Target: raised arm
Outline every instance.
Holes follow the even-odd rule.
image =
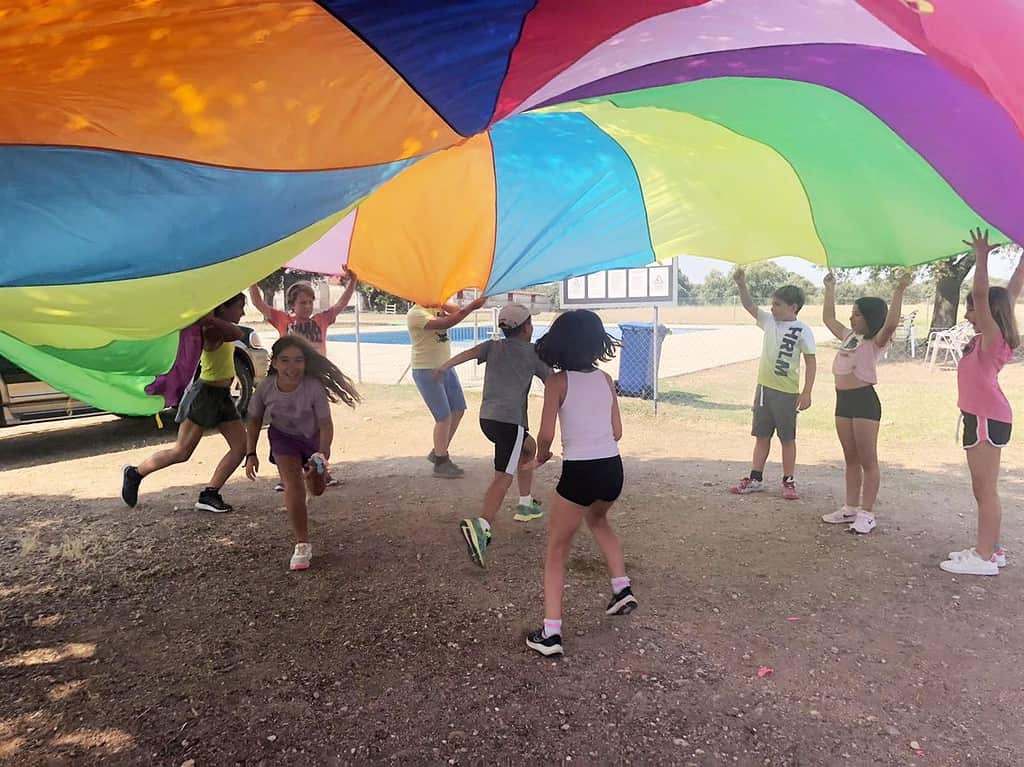
[[[823,281],[825,290],[824,294],[823,315],[823,321],[826,326],[838,340],[843,340],[850,334],[850,329],[843,325],[836,317],[835,290],[836,279],[834,274],[830,270],[825,276]]]
[[[1010,296],[1011,304],[1015,305],[1024,287],[1024,249],[1022,249],[1018,263],[1009,281],[1007,289]]]
[[[537,436],[538,451],[536,460],[538,467],[552,458],[551,446],[554,440],[557,415],[565,396],[567,379],[565,373],[556,373],[548,378],[545,384],[544,401],[540,426]]]
[[[483,306],[486,301],[485,297],[481,296],[466,306],[442,317],[437,317],[430,320],[424,325],[425,329],[437,330],[442,329],[447,329],[453,327],[461,322],[470,314]]]
[[[348,305],[358,285],[358,281],[354,272],[348,271],[346,273],[348,280],[345,288],[341,296],[338,301],[327,309],[326,313],[331,323],[335,322],[338,316]]]
[[[741,267],[737,267],[734,271],[733,278],[737,285],[740,299],[745,310],[753,317],[757,320],[758,312],[758,307],[753,301],[746,282],[745,273]]]
[[[895,286],[885,322],[882,328],[876,335],[873,340],[878,347],[883,347],[888,344],[900,323],[904,293],[914,277],[910,272],[904,270]]]
[[[210,328],[214,329],[220,333],[224,342],[233,342],[241,339],[243,334],[240,328],[235,324],[217,317],[211,314],[203,319],[202,324],[203,330]],[[204,332],[204,348],[210,351],[220,346],[220,342],[213,345],[207,346],[206,338]]]
[[[270,322],[273,311],[273,307],[267,304],[263,297],[262,290],[256,285],[252,285],[249,290],[249,295],[252,303],[263,315],[266,321]]]
[[[971,231],[971,241],[963,241],[972,248],[976,261],[972,295],[975,318],[975,325],[979,330],[982,336],[982,348],[987,349],[1001,336],[1001,330],[992,315],[988,297],[989,290],[988,257],[993,246],[988,243],[989,232],[979,229]]]

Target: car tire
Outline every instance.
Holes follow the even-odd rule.
[[[254,372],[250,362],[244,353],[236,351],[234,356],[235,368],[235,381],[232,385],[232,391],[239,414],[245,418],[254,390]]]

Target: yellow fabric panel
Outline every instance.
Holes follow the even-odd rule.
[[[0,330],[30,345],[48,345],[71,349],[97,348],[115,340],[146,339],[156,338],[186,326],[232,295],[243,290],[285,263],[325,234],[328,229],[344,217],[348,210],[332,215],[301,231],[259,250],[218,264],[174,274],[111,282],[72,285],[0,288]]]
[[[655,252],[659,260],[681,255],[720,257],[726,252],[734,263],[750,263],[772,256],[791,254],[824,265],[826,261],[825,249],[816,232],[807,195],[793,167],[772,148],[693,115],[656,108],[619,108],[609,103],[573,104],[623,147],[632,159],[640,180]]]
[[[422,305],[437,305],[466,287],[485,288],[493,260],[496,220],[496,194],[491,143],[487,134],[480,134],[457,147],[434,154],[407,168],[379,188],[358,207],[348,264],[361,280]]]
[[[46,2],[16,1],[0,9],[0,143],[51,144],[115,149],[241,168],[302,170],[351,167],[389,162],[454,144],[460,137],[368,46],[312,0],[257,2],[247,0],[65,0]]]

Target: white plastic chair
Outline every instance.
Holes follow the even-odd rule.
[[[963,348],[975,334],[973,327],[970,322],[964,321],[946,330],[940,331],[933,331],[928,337],[928,351],[930,360],[929,369],[934,369],[940,350],[945,353],[942,365],[950,361],[957,366],[962,356]]]

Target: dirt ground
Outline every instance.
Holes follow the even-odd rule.
[[[564,660],[542,660],[523,647],[523,634],[540,622],[544,524],[499,520],[487,571],[470,564],[456,527],[460,517],[473,512],[492,471],[487,444],[474,423],[478,395],[470,395],[470,415],[452,450],[468,475],[459,481],[434,480],[426,460],[431,421],[412,390],[370,387],[358,412],[336,408],[336,460],[346,484],[330,490],[311,512],[315,567],[302,574],[286,572],[291,543],[267,465],[256,484],[237,476],[224,489],[236,512],[217,516],[191,510],[193,499],[223,449],[219,436],[205,438],[193,462],[147,478],[138,509],[125,509],[117,498],[120,464],[137,461],[174,437],[147,420],[98,419],[0,432],[0,760],[15,764],[262,765],[377,764],[966,765],[1007,766],[1024,764],[1023,570],[1012,555],[1024,549],[1024,450],[1004,450],[1005,541],[1012,562],[998,578],[953,578],[936,568],[946,552],[970,544],[974,515],[966,466],[952,439],[912,438],[886,451],[878,531],[863,539],[819,522],[818,515],[841,504],[841,458],[835,438],[823,427],[800,436],[802,501],[787,503],[777,495],[778,466],[769,465],[770,493],[737,499],[726,488],[748,468],[750,446],[740,397],[701,398],[704,418],[654,416],[626,407],[626,490],[614,513],[641,608],[626,619],[603,616],[610,588],[602,559],[584,534],[571,559],[566,598]],[[539,472],[536,493],[549,500],[558,474],[557,464]],[[743,364],[730,373],[752,381],[753,365]],[[814,408],[831,408],[826,386]],[[950,375],[935,383],[951,392]]]

